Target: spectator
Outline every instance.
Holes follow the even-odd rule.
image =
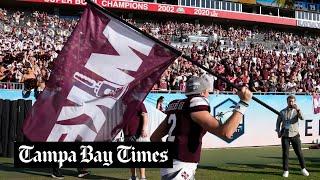
[[[164,112],[165,109],[163,107],[164,97],[162,96],[160,96],[157,100],[156,108],[161,111]]]
[[[24,83],[24,87],[23,94],[24,96],[28,96],[29,95],[31,90],[34,89],[36,90],[37,86],[37,82],[35,73],[34,72],[31,67],[26,67],[26,68],[22,77],[21,82]]]

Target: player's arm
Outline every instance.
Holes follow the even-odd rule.
[[[220,125],[219,124],[218,120],[212,116],[211,115],[208,111],[198,111],[200,112],[195,112],[191,113],[191,118],[197,123],[209,132],[218,136],[223,137],[231,138],[233,134],[237,129],[238,126],[241,121],[243,116],[240,112],[234,111],[234,112],[224,124]]]
[[[143,138],[144,136],[144,138],[148,136],[148,132],[147,134],[148,128],[148,114],[146,112],[142,112],[141,117],[142,115],[143,123],[141,135]]]
[[[150,138],[150,141],[153,142],[159,142],[163,141],[161,140],[166,134],[167,136],[170,127],[168,123],[167,124],[168,120],[168,116],[167,116],[158,127],[153,133]]]
[[[220,125],[219,124],[217,119],[211,116],[211,114],[207,111],[202,111],[192,112],[191,114],[191,118],[197,123],[205,129],[211,133],[222,137],[231,138],[233,134],[237,129],[238,126],[242,120],[243,115],[248,105],[249,104],[245,103],[250,101],[252,97],[252,93],[245,87],[243,87],[238,93],[238,95],[241,100],[237,106],[233,113],[224,124]]]

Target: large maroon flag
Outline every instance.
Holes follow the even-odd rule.
[[[23,127],[23,131],[29,140],[34,141],[108,141],[116,134],[135,112],[131,106],[136,106],[136,103],[142,103],[147,94],[164,71],[177,57],[177,55],[164,47],[158,44],[116,19],[111,17],[88,5],[75,29],[55,62],[55,66],[47,86],[44,91],[39,97],[25,121]]]

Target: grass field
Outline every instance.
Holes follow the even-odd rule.
[[[282,171],[281,148],[272,146],[273,147],[243,148],[217,149],[205,150],[202,153],[202,158],[197,170],[196,179],[199,180],[224,179],[228,180],[249,179],[282,179]],[[310,173],[310,177],[305,177],[301,175],[298,161],[293,151],[290,151],[289,167],[290,169],[289,179],[309,179],[320,180],[320,150],[303,150],[307,166]],[[50,169],[17,169],[13,167],[13,159],[9,158],[0,158],[0,179],[48,179],[50,175]],[[108,169],[100,168],[98,169],[90,169],[92,175],[88,176],[87,179],[99,179],[122,180],[128,179],[129,175],[129,169]],[[148,180],[159,179],[159,169],[147,169]],[[79,179],[75,177],[77,173],[75,169],[64,169],[65,179]]]

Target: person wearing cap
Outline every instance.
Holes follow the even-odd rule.
[[[233,112],[233,113],[225,123],[220,125],[217,119],[210,114],[210,107],[208,98],[210,89],[210,82],[208,76],[196,77],[197,76],[191,78],[187,81],[186,92],[187,99],[174,100],[168,104],[166,111],[167,115],[165,119],[154,132],[151,136],[150,140],[153,142],[159,142],[166,135],[168,135],[167,142],[173,142],[174,146],[173,151],[173,168],[165,168],[161,169],[161,176],[162,180],[176,179],[178,180],[182,179],[185,180],[194,179],[197,166],[200,159],[202,140],[203,137],[207,131],[213,134],[226,138],[231,138],[240,123],[252,97],[252,93],[245,86],[238,91],[238,95],[240,99]]]

